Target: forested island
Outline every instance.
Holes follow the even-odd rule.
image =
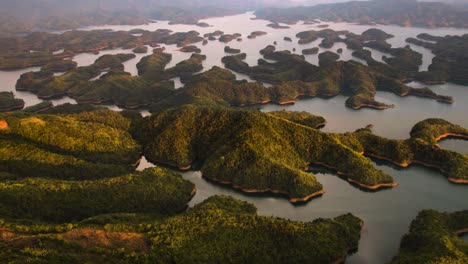
[[[312,222],[295,222],[278,218],[258,216],[253,205],[227,197],[215,196],[186,211],[187,204],[196,192],[195,186],[173,171],[160,167],[134,172],[142,150],[148,159],[168,166],[189,169],[195,164],[207,179],[232,186],[246,192],[265,192],[285,194],[294,202],[303,202],[323,193],[322,186],[308,170],[309,164],[335,169],[339,175],[360,188],[373,189],[396,186],[392,178],[374,167],[364,155],[388,160],[403,167],[412,162],[441,170],[455,183],[466,183],[467,156],[439,148],[436,142],[445,137],[468,138],[468,130],[443,120],[429,119],[415,125],[408,140],[402,141],[386,139],[372,134],[368,128],[345,134],[324,133],[317,130],[326,123],[324,118],[304,112],[281,111],[268,113],[211,106],[189,106],[157,113],[145,118],[132,111],[116,112],[89,105],[63,105],[42,110],[40,114],[21,111],[0,114],[0,199],[0,257],[13,262],[63,261],[77,263],[85,259],[93,263],[112,260],[119,263],[157,261],[176,262],[200,259],[210,263],[227,259],[260,259],[270,264],[282,259],[315,263],[330,263],[344,260],[357,246],[363,221],[349,214],[330,219],[319,219]],[[399,263],[432,256],[422,254],[423,250],[403,247],[415,231],[411,230],[403,240],[402,251],[393,261]],[[466,222],[456,214],[447,221],[453,242],[459,243],[455,234],[462,232]],[[439,235],[429,234],[431,240],[437,240]],[[210,245],[210,253],[206,254],[206,245]],[[196,242],[191,239],[192,235],[198,236]]]
[[[152,54],[145,57],[138,64],[139,76],[133,76],[123,71],[122,63],[136,56],[131,53],[101,56],[93,65],[80,67],[66,59],[78,53],[118,47],[131,48],[160,43],[178,45],[185,51],[199,53],[199,49],[189,44],[201,42],[205,39],[196,31],[173,33],[167,30],[139,31],[141,36],[134,36],[131,31],[126,32],[96,31],[72,31],[60,35],[34,34],[18,39],[4,39],[5,45],[0,53],[0,69],[14,69],[35,66],[43,66],[39,72],[31,72],[23,74],[16,84],[17,90],[34,92],[44,99],[68,96],[82,103],[113,103],[124,108],[140,108],[159,109],[162,104],[200,100],[239,106],[272,102],[280,104],[294,103],[298,97],[331,97],[341,94],[351,95],[345,105],[354,109],[365,107],[384,109],[394,107],[374,100],[377,90],[389,91],[401,96],[411,95],[433,99],[446,103],[453,103],[453,98],[436,94],[428,88],[419,89],[410,87],[405,84],[408,80],[421,79],[425,72],[418,72],[419,66],[422,62],[421,55],[408,47],[400,48],[393,48],[385,41],[392,36],[374,28],[357,35],[346,31],[338,32],[328,29],[316,31],[312,30],[298,33],[299,43],[309,43],[320,37],[324,38],[319,46],[330,47],[337,42],[343,42],[354,51],[353,55],[366,61],[367,65],[351,61],[339,61],[340,55],[329,51],[319,54],[319,67],[306,61],[305,57],[294,54],[289,51],[276,51],[275,46],[268,46],[260,51],[265,59],[260,59],[257,66],[251,66],[243,61],[247,55],[242,53],[224,57],[222,61],[228,69],[248,75],[255,80],[272,84],[274,87],[267,87],[260,83],[237,81],[234,75],[228,71],[215,67],[208,72],[193,76],[191,75],[203,69],[204,54],[197,54],[169,69],[165,68],[173,56],[161,49],[155,49]],[[375,61],[365,47],[371,47],[392,55],[384,63]],[[240,34],[225,34],[221,32],[214,32],[203,36],[209,38],[219,36],[220,41],[225,42],[237,38]],[[186,87],[175,90],[171,79],[179,76]],[[463,68],[453,66],[443,73],[461,72],[453,76],[462,76]],[[229,53],[238,53],[242,51],[226,46],[225,51]],[[430,68],[430,72],[441,68],[436,60]],[[215,88],[221,83],[226,88],[222,91]],[[63,75],[55,76],[54,72],[67,71]],[[446,81],[462,81],[454,77]],[[89,81],[99,76],[99,81]],[[90,37],[97,42],[89,42]],[[40,50],[31,54],[30,50]],[[312,48],[311,53],[318,52]],[[54,54],[50,51],[61,51]]]
[[[451,213],[443,213],[432,210],[426,210],[419,213],[417,217],[411,224],[409,233],[404,236],[401,242],[400,251],[393,259],[390,264],[417,263],[447,263],[460,264],[468,262],[468,248],[466,243],[459,236],[468,232],[468,211],[462,211]]]
[[[36,262],[56,262],[81,263],[84,259],[92,263],[113,261],[117,263],[146,262],[166,263],[174,261],[181,262],[197,259],[212,263],[224,260],[258,259],[268,263],[276,263],[279,259],[319,263],[340,261],[346,258],[347,254],[357,249],[363,220],[349,214],[330,219],[321,219],[310,222],[295,222],[278,218],[258,216],[253,205],[227,197],[215,196],[185,212],[187,204],[196,192],[195,186],[176,173],[164,168],[153,168],[138,172],[133,171],[140,156],[140,147],[130,134],[139,133],[144,123],[138,113],[132,112],[119,113],[90,106],[64,105],[48,109],[39,114],[20,112],[5,113],[0,115],[1,160],[0,165],[0,257],[13,263]],[[280,112],[279,116],[289,117],[306,125],[319,126],[324,122],[323,118],[298,113]],[[194,244],[192,234],[199,238]],[[206,245],[211,245],[208,254]]]
[[[440,170],[454,183],[467,183],[468,177],[465,172],[468,168],[468,159],[466,155],[442,149],[437,146],[437,141],[446,136],[468,138],[468,130],[443,120],[429,119],[416,124],[411,132],[411,138],[405,141],[385,139],[375,135],[368,129],[360,129],[353,133],[338,134],[324,133],[316,129],[324,124],[322,118],[297,113],[279,112],[268,114],[252,111],[205,107],[188,106],[175,110],[170,110],[156,114],[144,120],[140,134],[146,157],[155,162],[184,170],[190,169],[194,163],[199,165],[204,177],[216,182],[229,185],[245,192],[265,192],[285,194],[289,197],[291,202],[303,202],[323,193],[322,185],[310,174],[305,172],[309,170],[309,165],[318,165],[333,169],[342,177],[361,188],[373,190],[397,185],[390,176],[375,168],[364,155],[374,158],[387,160],[402,167],[415,163]],[[304,122],[306,118],[311,121]]]
[[[416,78],[422,82],[431,84],[436,83],[444,83],[448,81],[464,85],[468,85],[468,67],[466,50],[468,47],[468,34],[461,36],[452,36],[438,37],[427,34],[421,34],[414,38],[408,38],[406,41],[415,45],[422,46],[431,50],[436,55],[429,67],[428,71],[417,73]]]
[[[387,27],[392,34],[371,26],[356,34],[331,22],[359,23],[348,27],[352,31],[365,25],[386,24],[433,27],[468,27],[466,9],[446,4],[397,0],[375,0],[282,9],[264,8],[272,5],[291,6],[291,1],[158,0],[132,1],[126,0],[70,3],[68,10],[62,10],[56,0],[44,0],[40,6],[29,1],[0,5],[0,73],[6,75],[4,92],[0,92],[0,260],[11,263],[346,263],[377,262],[406,263],[467,263],[467,244],[459,237],[467,232],[467,212],[461,199],[468,184],[468,156],[463,151],[464,141],[455,147],[438,143],[445,139],[468,140],[468,130],[463,119],[463,97],[460,92],[468,82],[468,35],[442,36],[438,30],[392,39],[399,32]],[[426,98],[424,113],[408,113],[408,123],[403,113],[395,108],[407,96]],[[106,24],[140,25],[144,23],[156,23],[140,29],[50,31]],[[398,254],[394,239],[406,232],[406,226],[420,209],[441,207],[451,213],[428,210],[421,211],[402,238]],[[385,249],[387,254],[368,255],[370,241]],[[246,29],[220,25],[238,20],[242,23],[259,23]],[[21,17],[11,10],[28,6],[37,10]],[[434,58],[426,71],[427,54],[416,45],[432,51]],[[243,15],[215,20],[202,20],[208,17],[239,14]],[[406,139],[393,131],[408,128],[409,135]],[[397,211],[395,217],[377,210]],[[256,10],[257,18],[245,11]],[[450,89],[433,85],[446,83]],[[435,91],[443,91],[452,96],[441,95]],[[405,99],[410,104],[419,100]],[[387,111],[358,110],[364,108]]]
[[[15,110],[22,109],[24,106],[24,101],[21,99],[17,99],[15,98],[13,93],[9,92],[0,92],[0,112],[14,111]]]
[[[106,262],[121,263],[184,263],[196,260],[206,263],[216,263],[222,261],[233,263],[242,262],[246,260],[265,263],[275,263],[279,261],[317,263],[331,263],[344,261],[347,254],[357,248],[362,224],[360,219],[350,214],[340,216],[333,219],[319,219],[312,222],[295,222],[278,218],[258,216],[254,205],[224,196],[213,196],[185,213],[176,216],[166,217],[150,214],[154,210],[148,210],[144,213],[129,213],[109,214],[91,217],[75,223],[44,223],[34,222],[24,223],[13,220],[0,220],[0,257],[13,263],[36,262],[54,262],[81,263],[85,261],[92,263]]]

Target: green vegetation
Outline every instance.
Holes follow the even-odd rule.
[[[15,54],[10,51],[4,50],[6,51],[0,52],[0,70],[13,70],[31,67],[38,66],[42,66],[57,60],[50,52],[35,52],[23,51],[25,52]]]
[[[290,111],[283,110],[279,111],[270,112],[267,114],[278,117],[306,126],[314,128],[319,128],[325,126],[326,122],[326,120],[322,117],[313,115],[307,112],[302,112]]]
[[[23,108],[25,103],[22,99],[16,99],[13,93],[9,92],[0,92],[0,112],[12,111],[16,110],[21,109]]]
[[[385,40],[391,38],[395,37],[394,36],[383,31],[379,29],[375,28],[371,28],[363,32],[364,33],[360,34],[368,40]]]
[[[37,94],[39,98],[50,99],[48,98],[60,97],[66,95],[68,91],[75,86],[79,86],[93,77],[97,77],[100,73],[100,69],[92,64],[91,66],[79,67],[64,74],[59,76],[53,76],[52,72],[43,71],[37,72],[30,72],[22,74],[16,85],[16,89],[22,91],[29,91]]]
[[[146,54],[148,51],[148,47],[144,46],[139,46],[135,48],[131,51],[134,53],[139,53]]]
[[[319,54],[319,65],[322,66],[330,66],[334,64],[340,57],[339,55],[333,52],[327,51],[324,52]]]
[[[73,62],[63,59],[73,57],[76,53],[91,52],[98,52],[99,50],[120,48],[133,49],[144,49],[145,45],[149,45],[154,46],[161,43],[168,44],[176,44],[181,47],[194,43],[199,42],[203,40],[196,31],[171,33],[171,31],[160,29],[152,32],[143,30],[139,31],[114,31],[105,30],[83,31],[68,31],[62,34],[40,33],[33,33],[22,37],[0,38],[0,70],[18,69],[36,66],[44,66],[43,71],[49,71],[60,72],[72,69],[76,67]],[[104,64],[95,66],[117,66],[121,63],[115,60],[120,58],[121,62],[134,58],[134,55],[128,55],[113,56],[109,55],[100,59]],[[136,32],[142,36],[134,36]],[[104,65],[109,62],[111,65]],[[101,64],[98,60],[97,64]]]
[[[220,36],[218,40],[221,42],[226,43],[230,42],[242,36],[240,35],[242,34],[236,33],[234,34],[224,34]]]
[[[188,45],[190,46],[185,46],[180,49],[181,52],[196,53],[201,53],[201,48],[200,50],[197,46],[193,45]]]
[[[343,41],[340,37],[340,35],[348,34],[350,32],[346,31],[336,31],[329,29],[325,29],[318,31],[312,30],[300,32],[295,36],[300,39],[299,40],[298,44],[307,44],[313,42],[319,38],[324,38],[319,46],[325,48],[331,48],[334,44],[335,42],[339,42]]]
[[[345,259],[348,253],[357,248],[362,224],[360,219],[350,214],[339,216],[333,219],[320,219],[310,222],[296,222],[279,218],[258,216],[254,205],[223,196],[213,196],[183,214],[174,217],[164,218],[157,214],[141,213],[125,213],[101,215],[85,219],[81,222],[57,224],[0,220],[1,235],[0,240],[0,259],[13,263],[23,263],[27,262],[40,263],[81,263],[85,261],[89,263],[166,263],[170,262],[179,263],[195,262],[212,263],[226,262],[230,263],[245,262],[278,263],[277,261],[317,263],[329,263]],[[146,175],[142,178],[159,177]]]
[[[223,108],[186,106],[178,109],[161,112],[144,119],[141,131],[137,133],[143,145],[146,157],[152,161],[185,170],[190,169],[193,163],[201,164],[200,169],[205,177],[217,182],[231,185],[235,188],[248,192],[273,192],[287,194],[292,202],[306,200],[323,189],[313,175],[305,173],[309,164],[316,164],[335,169],[340,175],[364,188],[376,189],[395,185],[391,177],[374,168],[368,159],[362,157],[363,153],[369,157],[388,160],[402,167],[415,163],[437,169],[447,175],[450,181],[461,184],[467,180],[468,160],[466,155],[442,149],[434,145],[435,138],[447,133],[466,138],[468,134],[465,129],[442,120],[429,119],[417,124],[413,130],[411,139],[405,140],[391,140],[374,135],[367,129],[360,129],[354,133],[338,134],[326,134],[313,129],[324,124],[323,118],[312,116],[306,113],[284,112],[276,112],[265,114],[255,111],[230,110]],[[425,136],[416,132],[421,127],[427,127]],[[428,141],[423,138],[433,134],[432,130],[439,133]]]
[[[76,221],[100,214],[115,213],[136,213],[140,212],[147,213],[172,214],[182,211],[191,198],[194,185],[187,181],[183,180],[181,176],[167,170],[159,168],[152,168],[140,173],[135,173],[108,179],[84,181],[69,181],[46,179],[28,179],[13,181],[5,181],[0,184],[0,213],[6,217],[42,220],[56,222]]]
[[[457,36],[435,37],[428,34],[417,35],[420,39],[409,38],[407,42],[430,49],[436,55],[431,64],[427,72],[421,72],[416,75],[416,78],[420,81],[431,84],[432,83],[443,83],[448,81],[465,85],[468,84],[467,73],[468,75],[468,67],[466,51],[468,47],[468,34],[461,36]],[[419,39],[435,41],[437,43],[426,42]]]
[[[265,192],[277,192],[287,194],[293,202],[307,200],[322,192],[322,185],[316,181],[315,177],[305,171],[310,163],[332,167],[348,178],[374,189],[384,186],[393,186],[394,182],[391,177],[376,169],[369,160],[360,154],[361,150],[353,150],[346,146],[354,138],[341,140],[342,136],[323,133],[315,129],[299,124],[303,122],[309,124],[315,119],[321,119],[303,114],[278,113],[271,115],[253,111],[234,110],[222,108],[187,106],[179,109],[162,112],[144,120],[139,137],[145,147],[144,152],[147,159],[181,169],[188,169],[194,161],[202,162],[201,171],[206,178],[222,183],[229,184],[244,191]]]
[[[250,39],[255,39],[257,37],[263,36],[268,34],[267,32],[261,31],[254,31],[249,34],[247,38]]]
[[[243,53],[231,56],[226,56],[222,58],[222,62],[228,70],[229,69],[230,69],[236,72],[247,74],[250,74],[251,70],[250,66],[245,62],[243,61],[245,60],[247,55],[244,53]]]
[[[5,171],[23,177],[32,177],[36,175],[40,177],[55,177],[63,179],[85,179],[111,176],[129,172],[139,157],[140,148],[128,132],[131,123],[129,119],[125,118],[118,113],[103,109],[71,115],[34,115],[26,113],[12,113],[0,115],[0,119],[7,124],[7,128],[0,131],[0,138],[4,144],[0,148],[1,155],[0,164],[0,171]]]
[[[265,56],[266,55],[273,53],[276,49],[276,47],[272,45],[269,45],[267,46],[263,49],[259,51],[260,53],[261,54]]]
[[[242,51],[239,49],[234,49],[229,46],[225,46],[224,51],[224,52],[234,54],[240,53]]]
[[[443,213],[432,210],[424,210],[418,214],[417,218],[411,223],[409,233],[404,236],[401,242],[399,254],[392,259],[391,264],[418,263],[445,263],[462,264],[468,262],[468,245],[458,235],[468,227],[468,211],[462,211],[451,213]]]
[[[215,31],[210,33],[204,34],[204,37],[210,40],[216,40],[216,36],[217,37],[224,35],[224,32],[219,30],[217,30]]]
[[[281,25],[278,23],[271,23],[266,26],[276,29],[287,29],[291,28],[289,26]]]
[[[92,64],[100,69],[123,69],[122,64],[123,62],[127,61],[136,57],[136,55],[131,53],[127,54],[126,54],[120,53],[122,54],[108,55],[104,55],[100,57]]]
[[[314,54],[318,54],[319,50],[319,48],[317,47],[313,47],[315,48],[311,48],[302,50],[302,54],[307,55]]]
[[[183,77],[188,77],[199,71],[203,70],[203,67],[202,62],[207,59],[205,55],[196,54],[192,54],[192,56],[187,60],[182,61],[178,63],[172,68],[166,70],[166,72],[171,78],[176,76]]]
[[[195,31],[190,31],[186,32],[178,32],[166,37],[164,41],[164,43],[169,45],[173,44],[177,44],[178,47],[182,47],[195,43],[203,41],[203,38],[199,36],[199,33]]]
[[[175,217],[164,222],[150,231],[151,251],[154,255],[156,261],[163,263],[184,263],[196,260],[202,263],[216,263],[220,262],[237,263],[243,262],[260,263],[276,263],[281,262],[300,263],[331,263],[346,257],[348,251],[357,248],[362,221],[350,214],[327,220],[321,219],[309,223],[295,222],[277,218],[256,216],[256,208],[252,205],[222,196],[216,196],[208,199],[190,210],[186,215]]]
[[[92,65],[84,67],[80,67],[61,76],[55,77],[49,72],[42,71],[23,74],[17,84],[17,90],[27,90],[35,92],[41,97],[46,98],[67,95],[75,99],[80,103],[90,103],[99,104],[108,102],[112,102],[122,107],[129,108],[136,108],[146,106],[170,95],[174,92],[174,84],[168,79],[178,76],[190,75],[203,69],[202,62],[206,57],[203,55],[195,54],[189,59],[178,63],[175,67],[165,70],[165,67],[171,59],[171,55],[163,52],[157,52],[145,57],[137,64],[140,76],[132,76],[128,73],[122,71],[122,62],[128,59],[134,58],[134,54],[105,55],[101,57]],[[109,72],[101,76],[98,80],[92,81],[88,79],[110,68]]]
[[[383,159],[388,160],[400,166],[405,167],[413,163],[421,164],[429,167],[436,168],[448,176],[450,181],[462,183],[468,180],[468,176],[465,171],[468,171],[468,156],[455,152],[439,148],[436,144],[443,137],[450,136],[464,138],[468,138],[468,130],[464,128],[441,119],[428,119],[416,124],[411,131],[411,138],[406,140],[390,140],[374,135],[367,129],[358,130],[355,134],[361,143],[366,155]]]
[[[377,90],[389,91],[401,96],[411,95],[429,98],[452,104],[453,98],[439,95],[426,88],[416,89],[405,85],[404,81],[411,77],[410,72],[420,65],[420,55],[407,48],[391,49],[384,41],[392,36],[376,29],[370,29],[359,35],[346,32],[326,29],[318,31],[305,31],[298,34],[298,38],[312,40],[323,36],[324,40],[321,46],[329,46],[338,41],[356,46],[355,56],[366,60],[368,66],[353,62],[337,62],[339,55],[328,51],[320,54],[320,67],[307,63],[304,57],[285,51],[275,51],[275,46],[270,45],[260,51],[264,58],[275,62],[260,59],[257,66],[251,67],[244,62],[246,54],[225,57],[221,60],[227,68],[245,74],[258,81],[274,84],[272,88],[266,88],[260,83],[248,83],[235,80],[229,72],[221,73],[221,69],[213,68],[210,73],[203,73],[198,76],[191,75],[203,69],[202,61],[206,59],[204,55],[195,54],[189,59],[181,62],[171,69],[164,69],[171,59],[171,55],[158,50],[151,55],[144,57],[137,65],[139,76],[133,76],[122,71],[122,62],[136,56],[132,54],[105,55],[101,57],[92,65],[74,69],[60,76],[54,76],[51,71],[43,71],[23,74],[17,84],[17,89],[35,92],[43,99],[67,95],[82,103],[114,103],[121,107],[132,109],[146,107],[153,111],[192,103],[232,105],[239,106],[271,102],[282,104],[294,103],[298,96],[319,96],[330,97],[339,94],[351,95],[345,105],[354,109],[365,107],[380,109],[394,107],[374,100]],[[138,38],[147,43],[176,43],[183,45],[197,39],[200,35],[194,31],[171,34],[167,29],[151,32],[140,30]],[[375,45],[371,43],[381,43],[386,51],[395,56],[387,59],[388,64],[375,61],[363,47]],[[238,34],[228,35],[221,32],[214,32],[205,35],[212,37],[221,35],[221,41],[239,36]],[[171,79],[179,76],[186,87],[175,90]],[[112,69],[95,81],[88,81],[108,68]],[[196,46],[187,46],[182,49],[189,49]],[[342,39],[343,33],[347,37]]]
[[[42,71],[48,71],[61,73],[59,72],[67,72],[77,67],[77,63],[71,60],[60,60],[56,61],[53,61],[49,63],[48,63],[42,67]]]
[[[156,81],[166,78],[162,76],[166,65],[171,61],[173,55],[166,53],[160,52],[156,52],[151,55],[145,57],[137,64],[138,74],[150,80]]]
[[[222,61],[228,69],[249,75],[254,80],[275,84],[272,88],[259,87],[255,90],[245,91],[248,86],[243,84],[233,86],[237,90],[243,88],[242,93],[236,92],[238,94],[244,94],[250,97],[257,95],[257,99],[253,98],[235,105],[240,105],[272,101],[281,104],[294,102],[298,96],[306,96],[310,97],[321,96],[330,97],[339,94],[351,95],[346,104],[349,108],[358,109],[364,107],[370,107],[378,109],[385,109],[393,106],[374,101],[376,90],[389,91],[401,96],[411,95],[429,98],[448,103],[454,102],[451,97],[438,95],[426,88],[418,89],[407,86],[398,77],[397,70],[391,66],[374,61],[368,52],[355,52],[355,56],[367,59],[370,66],[366,66],[352,61],[345,62],[341,61],[335,62],[340,56],[328,51],[320,54],[320,66],[318,67],[307,62],[303,56],[292,54],[288,51],[274,52],[274,46],[270,46],[261,51],[265,58],[276,62],[270,62],[260,59],[258,66],[251,67],[244,62],[245,54],[224,57]],[[224,98],[228,103],[233,104],[229,98]],[[231,88],[226,85],[226,89]]]
[[[53,103],[49,101],[46,101],[42,102],[32,106],[24,108],[23,110],[24,112],[33,113],[37,113],[45,111],[53,107]]]

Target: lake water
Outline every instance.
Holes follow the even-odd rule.
[[[361,191],[332,174],[324,172],[315,174],[326,190],[325,195],[301,206],[294,206],[283,197],[266,195],[248,195],[204,180],[200,172],[185,172],[182,176],[196,184],[198,191],[190,204],[192,206],[215,194],[226,194],[256,204],[260,215],[277,216],[294,220],[309,221],[321,217],[333,217],[350,212],[363,219],[365,222],[358,252],[348,258],[347,263],[386,263],[396,254],[401,238],[408,230],[408,226],[420,210],[433,209],[449,212],[468,209],[468,186],[457,185],[449,183],[445,176],[435,171],[419,166],[412,166],[407,169],[399,169],[388,165],[376,164],[381,169],[392,176],[400,185],[395,188],[374,193]],[[452,105],[444,104],[431,100],[413,97],[402,98],[390,93],[378,92],[375,99],[390,104],[394,104],[397,108],[380,111],[371,109],[353,110],[345,107],[346,96],[339,96],[329,99],[316,98],[299,100],[296,104],[287,106],[267,105],[257,107],[265,112],[283,109],[302,111],[324,116],[329,121],[323,130],[329,132],[341,132],[352,131],[370,124],[374,124],[374,132],[379,135],[396,139],[408,138],[411,127],[419,121],[433,117],[440,117],[468,128],[468,87],[451,84],[429,86],[437,93],[453,96],[456,102]],[[187,25],[171,25],[162,21],[140,26],[111,26],[89,27],[84,30],[102,29],[127,30],[139,28],[149,30],[170,29],[176,32],[195,30],[203,34],[220,29],[226,33],[242,33],[242,42],[233,41],[227,44],[211,40],[205,47],[200,43],[196,44],[207,57],[204,66],[205,71],[216,65],[221,66],[221,58],[226,55],[223,50],[226,45],[240,49],[248,55],[246,61],[251,65],[256,65],[260,55],[258,51],[268,45],[277,42],[277,50],[294,49],[299,55],[303,49],[318,46],[321,40],[305,45],[298,45],[295,36],[298,32],[311,29],[320,30],[316,25],[304,25],[300,22],[289,29],[273,29],[265,26],[270,22],[261,20],[252,20],[252,12],[240,15],[202,20],[213,27],[204,28]],[[439,36],[466,34],[468,30],[458,29],[440,29],[406,28],[395,26],[376,26],[388,33],[395,35],[389,42],[395,47],[406,46],[405,39],[424,32]],[[21,73],[39,69],[32,68],[19,71],[0,72],[0,91],[15,91],[14,86]],[[131,52],[120,49],[102,51],[97,55],[85,53],[75,56],[74,60],[81,66],[89,65],[101,55]],[[464,141],[450,139],[440,142],[441,147],[468,154],[468,143]],[[190,57],[190,53],[179,52],[175,45],[163,45],[169,53],[173,54],[173,59],[167,67],[172,67],[177,63]],[[347,30],[359,34],[372,27],[339,23],[328,23],[333,30]],[[429,50],[411,45],[415,49],[423,54],[422,71],[428,68],[434,56]],[[137,54],[137,58],[124,63],[126,71],[137,75],[136,64],[145,54]],[[16,92],[17,97],[24,99],[28,106],[41,101],[30,93]],[[344,44],[338,43],[331,50],[344,49],[341,59],[346,60],[353,59],[350,51],[346,49]],[[245,38],[253,31],[264,31],[269,34],[251,40]],[[307,55],[305,59],[314,64],[318,64],[318,55]],[[154,166],[143,159],[138,170]],[[372,50],[374,58],[381,61],[381,57],[385,54]],[[66,98],[53,103],[73,102],[73,99]],[[250,79],[246,75],[236,74],[239,79]],[[180,80],[176,79],[176,88],[182,87]],[[283,37],[291,37],[293,42],[284,41]],[[412,87],[422,87],[420,83],[412,83]],[[119,110],[116,106],[108,106],[112,109]]]

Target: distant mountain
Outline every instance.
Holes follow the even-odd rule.
[[[268,6],[284,7],[293,5],[292,1],[268,0],[238,0],[234,1],[222,0],[22,0],[18,1],[0,0],[0,36],[20,34],[40,30],[62,30],[78,28],[85,26],[107,24],[142,24],[152,19],[170,20],[177,23],[195,24],[200,19],[208,17],[221,16],[254,10]]]
[[[343,3],[328,4],[324,4],[313,6],[303,6],[284,9],[276,8],[269,8],[259,9],[256,13],[257,17],[278,22],[292,23],[301,20],[308,20],[319,19],[327,21],[341,21],[366,24],[376,23],[385,24],[395,24],[403,26],[444,27],[455,27],[464,28],[468,27],[468,10],[444,3],[438,2],[419,2],[416,0],[375,0],[371,1],[355,1]]]
[[[224,0],[59,0],[24,0],[18,1],[0,0],[0,36],[11,36],[35,31],[54,30],[65,30],[94,25],[111,24],[145,24],[149,19],[168,20],[174,23],[195,24],[203,18],[229,15],[252,10],[257,10],[257,17],[282,22],[294,22],[298,20],[321,19],[329,21],[343,21],[363,23],[384,23],[436,27],[444,26],[457,27],[468,27],[468,9],[460,7],[463,0],[451,0],[457,7],[440,3],[418,2],[414,0],[381,0],[338,3],[346,0],[238,0],[234,1]],[[291,7],[298,5],[316,5],[313,7]]]

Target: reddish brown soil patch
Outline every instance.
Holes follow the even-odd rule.
[[[118,249],[119,248],[125,248],[129,250],[134,251],[144,252],[148,251],[148,247],[145,241],[143,234],[137,233],[115,232],[108,232],[100,230],[90,229],[75,229],[64,234],[63,233],[63,237],[66,242],[79,244],[81,246],[85,248],[92,248],[97,247]]]

